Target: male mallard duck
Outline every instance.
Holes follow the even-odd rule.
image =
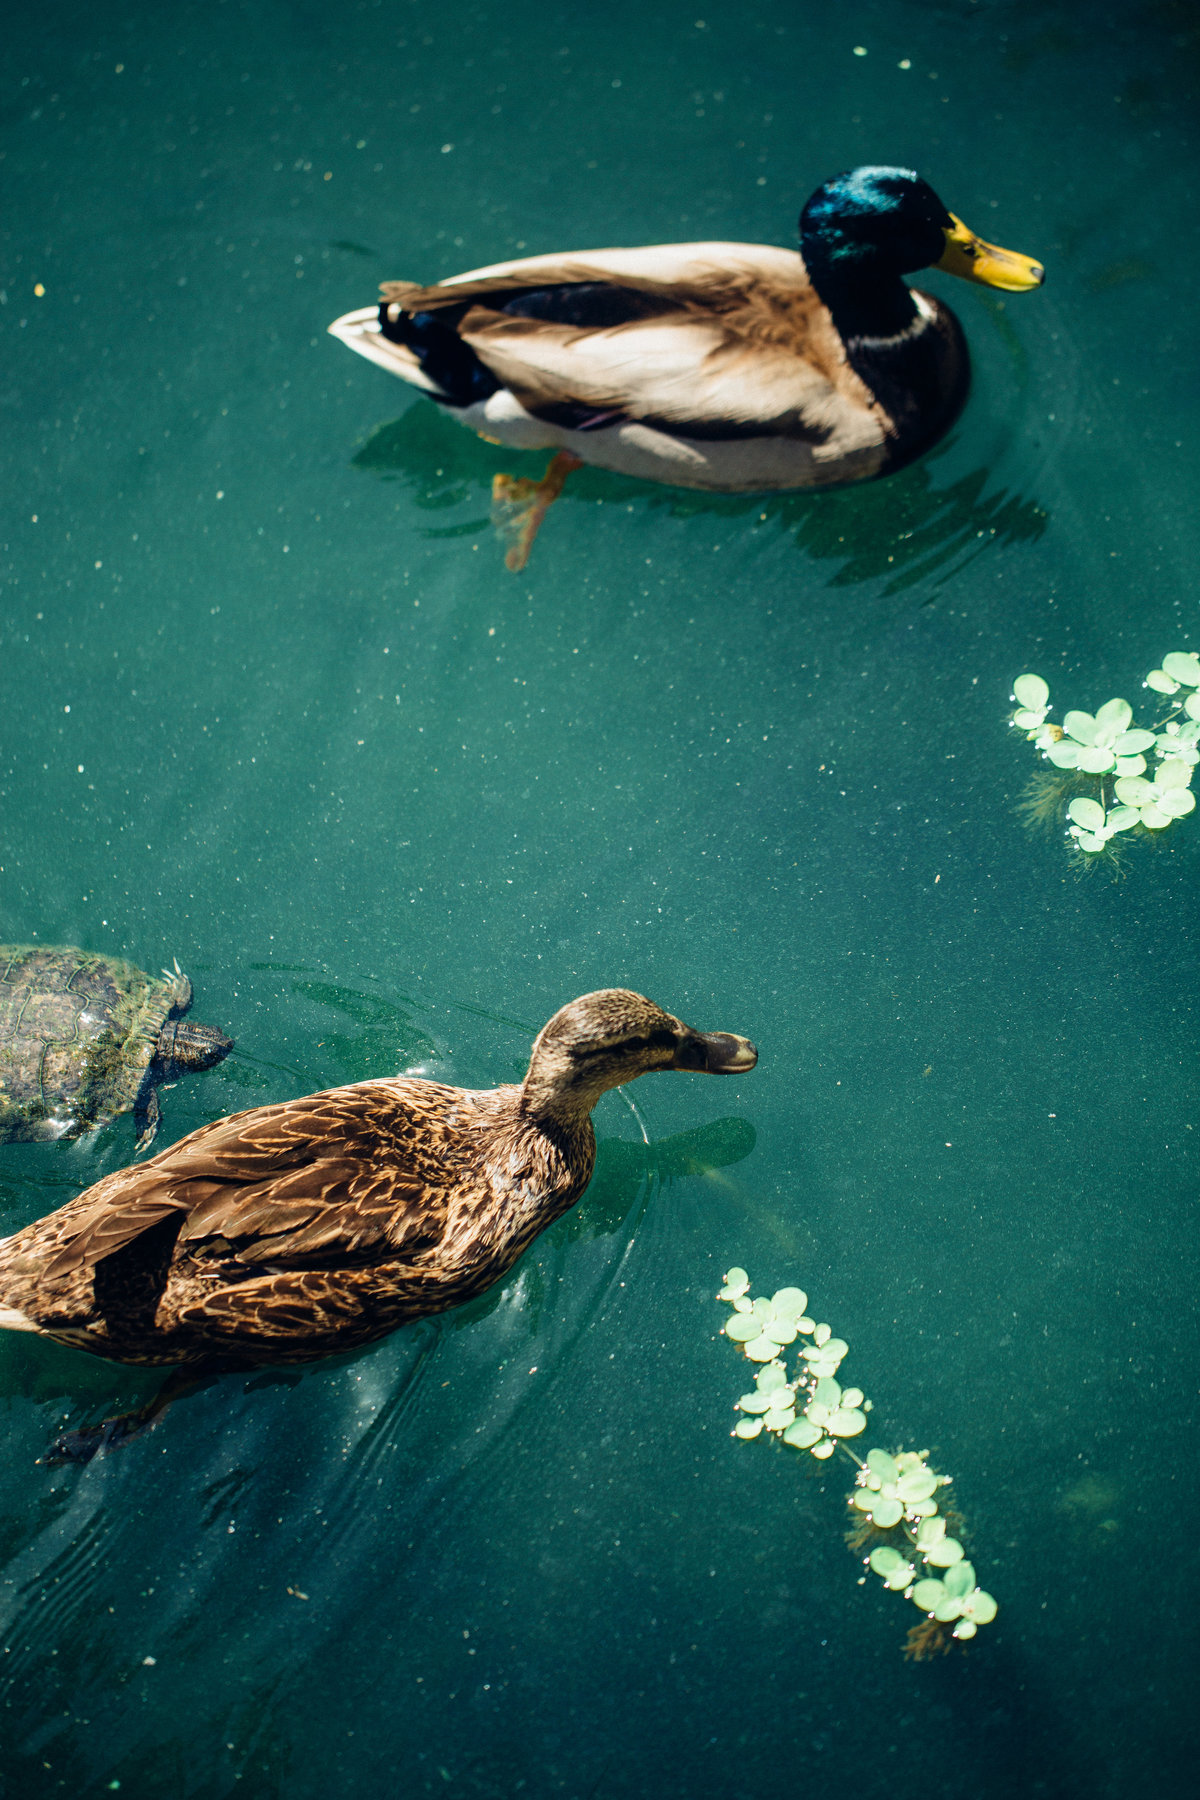
[[[380,304],[343,315],[328,330],[357,351],[424,391],[485,438],[518,448],[558,447],[542,485],[496,476],[495,498],[525,503],[527,523],[513,525],[509,567],[522,567],[532,535],[569,469],[583,462],[647,479],[714,491],[793,489],[864,480],[896,470],[931,446],[952,425],[966,398],[970,364],[962,328],[942,301],[905,285],[902,275],[930,266],[994,287],[1020,292],[1043,283],[1041,265],[976,238],[914,172],[867,166],[835,177],[817,190],[800,215],[800,254],[777,247],[717,242],[553,254],[500,263],[427,287],[401,282],[384,283]]]
[[[499,1280],[534,1238],[581,1198],[596,1159],[590,1112],[604,1092],[653,1069],[732,1074],[754,1068],[757,1050],[742,1036],[699,1033],[632,991],[604,990],[579,998],[556,1013],[537,1037],[524,1083],[476,1092],[409,1077],[366,1081],[230,1116],[196,1130],[153,1159],[107,1176],[66,1205],[0,1243],[0,1327],[31,1331],[127,1364],[227,1367],[300,1362],[370,1343],[404,1322],[466,1302]]]

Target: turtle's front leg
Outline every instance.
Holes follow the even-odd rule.
[[[156,1084],[145,1082],[135,1105],[134,1118],[135,1128],[138,1133],[136,1150],[140,1152],[150,1147],[158,1131],[161,1119],[161,1113]]]

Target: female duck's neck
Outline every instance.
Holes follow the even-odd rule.
[[[527,1079],[521,1091],[520,1108],[522,1114],[536,1126],[564,1145],[576,1140],[586,1143],[592,1137],[591,1110],[600,1096],[548,1081],[540,1082]]]
[[[842,342],[866,341],[878,344],[906,336],[920,316],[907,284],[891,268],[874,263],[839,264],[829,257],[818,240],[802,241],[802,254],[812,286],[829,310]]]

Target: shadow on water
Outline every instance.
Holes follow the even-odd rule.
[[[320,1080],[328,1085],[392,1075],[438,1058],[437,1044],[413,1021],[418,1004],[401,995],[399,1001],[325,980],[292,981],[292,996],[322,1012],[311,1020],[317,1034],[311,1041],[313,1050],[322,1052],[315,1065],[324,1071]]]
[[[748,1157],[756,1145],[756,1132],[750,1121],[731,1116],[647,1145],[622,1139],[604,1140],[598,1144],[596,1170],[583,1198],[546,1234],[557,1248],[614,1235],[624,1227],[632,1230],[655,1193],[684,1178],[708,1178]],[[522,1261],[523,1309],[531,1337],[537,1334],[546,1297],[545,1281],[537,1259],[529,1255]],[[506,1289],[504,1282],[446,1317],[446,1326],[457,1331],[487,1316],[502,1302]]]
[[[1043,535],[1049,519],[1044,508],[1003,488],[988,493],[989,471],[979,468],[943,486],[935,485],[934,470],[956,441],[951,437],[931,455],[883,481],[811,493],[708,494],[646,483],[588,467],[571,474],[562,498],[569,503],[639,503],[675,518],[749,518],[779,527],[812,559],[842,563],[829,582],[834,588],[882,579],[891,594],[921,583],[937,585],[958,574],[990,543],[1031,543]],[[417,509],[442,515],[470,506],[472,516],[424,529],[428,537],[478,536],[489,531],[488,508],[492,476],[500,470],[538,477],[544,472],[546,453],[513,451],[483,443],[431,403],[419,401],[402,417],[379,426],[353,456],[352,465],[387,480],[403,480]]]

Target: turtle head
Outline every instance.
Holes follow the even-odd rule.
[[[171,1081],[186,1073],[203,1071],[219,1064],[233,1047],[233,1041],[218,1029],[189,1019],[172,1016],[162,1027],[157,1040],[154,1059],[156,1080]]]

